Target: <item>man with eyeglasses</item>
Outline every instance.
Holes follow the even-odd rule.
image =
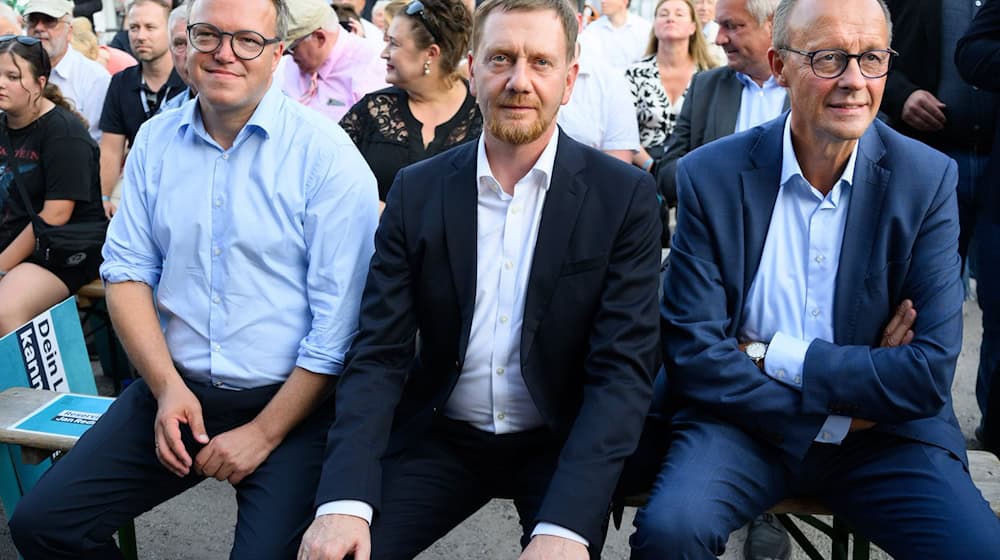
[[[60,89],[65,97],[73,102],[76,108],[88,120],[90,135],[99,143],[101,138],[100,118],[111,77],[103,66],[87,58],[70,45],[72,30],[71,21],[74,5],[70,0],[29,0],[24,9],[27,34],[40,39],[51,60],[52,70],[50,81]]]
[[[140,128],[126,164],[122,203],[109,229],[102,270],[112,322],[141,377],[125,389],[109,410],[20,503],[9,524],[14,542],[26,560],[121,558],[112,533],[128,520],[212,476],[235,486],[238,510],[231,558],[292,559],[312,514],[327,432],[335,412],[329,398],[357,326],[360,299],[378,218],[376,180],[346,134],[272,87],[272,74],[280,58],[288,8],[283,0],[195,0],[189,7],[188,75],[199,93],[196,101],[153,117]]]
[[[668,383],[678,407],[672,418],[672,439],[648,505],[637,514],[632,559],[713,558],[723,552],[730,532],[789,495],[812,495],[894,558],[987,558],[1000,551],[1000,523],[968,475],[965,444],[950,402],[953,374],[962,342],[962,289],[957,248],[956,165],[946,157],[875,120],[892,60],[889,14],[882,0],[782,0],[774,15],[773,46],[768,53],[772,73],[790,96],[791,114],[691,152],[678,165],[678,225],[664,283],[661,330]]]
[[[118,185],[127,148],[131,146],[140,126],[147,120],[159,112],[167,100],[181,93],[185,86],[173,65],[169,52],[168,18],[171,9],[168,0],[134,0],[129,6],[125,20],[133,53],[140,64],[122,70],[113,76],[105,100],[100,122],[102,134],[100,145],[101,190],[105,213],[110,220],[117,206],[110,198]]]
[[[337,123],[352,106],[368,93],[387,87],[385,62],[379,57],[381,48],[343,29],[340,25],[336,12],[323,0],[289,0],[290,26],[287,39],[289,43],[285,53],[291,56],[283,58],[276,72],[275,81],[289,97],[325,115]]]
[[[163,102],[162,111],[178,108],[185,102],[197,96],[197,91],[190,81],[186,64],[188,47],[187,28],[187,7],[182,4],[171,11],[168,20],[168,27],[170,42],[170,52],[174,69],[186,87],[181,93]]]

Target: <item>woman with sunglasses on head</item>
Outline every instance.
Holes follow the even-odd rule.
[[[44,310],[74,293],[83,285],[98,278],[99,259],[91,259],[76,267],[57,268],[44,264],[33,256],[36,243],[29,209],[25,206],[19,188],[27,195],[35,213],[49,226],[105,220],[100,195],[98,147],[89,135],[85,121],[62,96],[57,87],[49,82],[50,62],[38,39],[21,36],[0,36],[0,108],[4,113],[0,118],[0,236],[0,335],[6,334]]]
[[[367,95],[351,108],[339,123],[353,140],[376,176],[380,198],[383,202],[398,170],[405,166],[432,156],[464,142],[478,138],[482,129],[482,117],[459,69],[461,61],[468,51],[472,25],[471,14],[463,0],[412,0],[393,18],[385,34],[387,43],[382,55],[387,63],[386,81],[393,86]]]

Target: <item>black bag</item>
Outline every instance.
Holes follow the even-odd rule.
[[[100,261],[102,248],[105,240],[108,224],[107,220],[53,226],[48,224],[35,212],[24,186],[21,181],[20,172],[13,158],[14,151],[8,137],[7,147],[8,157],[8,166],[12,171],[15,184],[31,221],[36,242],[34,251],[32,255],[35,261],[49,268],[58,269],[75,268]]]

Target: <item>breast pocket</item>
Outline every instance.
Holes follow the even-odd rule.
[[[601,270],[607,266],[608,259],[605,253],[595,256],[564,263],[560,269],[560,276],[564,277],[584,273],[590,271]]]

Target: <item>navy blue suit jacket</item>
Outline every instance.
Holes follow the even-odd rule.
[[[877,429],[944,447],[965,461],[965,446],[951,404],[952,379],[961,344],[963,291],[959,271],[955,162],[875,120],[861,139],[834,297],[834,342],[813,341],[806,354],[801,392],[771,379],[739,351],[737,336],[745,300],[760,261],[779,186],[784,117],[696,150],[681,161],[678,171],[678,224],[664,284],[661,333],[672,399],[688,414],[711,414],[731,422],[784,452],[786,461],[803,458],[828,415],[835,414],[877,421]],[[918,312],[911,345],[878,349],[882,331],[899,303],[908,297]]]
[[[603,541],[602,527],[625,458],[635,450],[651,395],[651,379],[657,368],[659,251],[660,225],[653,181],[649,175],[574,141],[560,131],[553,172],[543,209],[526,294],[520,349],[522,374],[531,397],[563,450],[536,519],[561,525],[596,543]],[[361,306],[359,330],[337,389],[337,419],[331,429],[317,503],[340,499],[363,500],[378,510],[381,499],[381,459],[413,444],[446,402],[457,381],[465,359],[475,304],[477,252],[477,142],[470,142],[401,170],[388,194]],[[415,348],[415,334],[420,330],[420,346]]]

